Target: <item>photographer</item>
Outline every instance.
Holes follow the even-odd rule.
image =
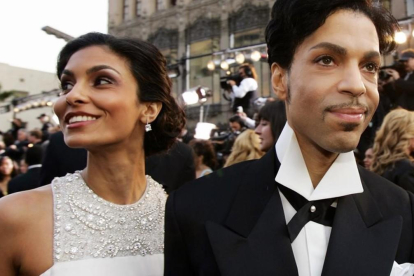
[[[237,107],[240,106],[242,107],[244,112],[250,117],[253,115],[253,101],[256,96],[256,92],[258,85],[256,80],[257,76],[255,71],[253,67],[249,64],[244,64],[239,67],[239,75],[242,80],[241,81],[239,86],[236,85],[236,81],[232,80],[228,80],[227,82],[232,88],[231,94],[232,92],[233,102],[232,109],[235,114],[237,111]]]
[[[399,72],[392,68],[388,68],[383,71],[390,76],[384,83],[383,87],[385,94],[389,96],[391,100],[395,100],[395,105],[400,106],[406,109],[410,110],[414,110],[414,75],[412,74],[414,69],[414,49],[407,49],[401,52],[401,56],[399,60],[404,66],[406,73],[404,76]]]

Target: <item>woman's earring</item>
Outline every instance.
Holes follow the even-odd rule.
[[[152,130],[151,124],[149,123],[148,122],[148,116],[147,118],[147,124],[145,126],[145,131],[148,132]]]

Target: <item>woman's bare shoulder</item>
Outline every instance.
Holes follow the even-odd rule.
[[[6,196],[0,199],[0,225],[6,226],[16,226],[37,221],[43,216],[51,216],[51,212],[53,212],[53,199],[52,190],[50,184],[36,189],[17,193]]]

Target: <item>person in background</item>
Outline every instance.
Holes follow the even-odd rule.
[[[196,178],[200,178],[213,172],[217,165],[217,161],[216,156],[213,145],[210,140],[193,139],[188,145],[193,149],[194,153],[194,158],[196,173]]]
[[[40,171],[43,153],[43,149],[42,149],[41,145],[34,145],[28,148],[25,154],[25,165],[27,165],[27,172],[19,175],[10,180],[8,184],[8,193],[10,194],[40,187],[39,181],[40,179]]]
[[[261,151],[266,152],[272,148],[278,139],[286,123],[286,114],[285,105],[283,101],[270,101],[265,104],[260,110],[258,114],[257,126],[255,130],[256,134],[258,134],[260,139],[260,147]]]
[[[6,146],[4,142],[2,141],[0,141],[0,156],[2,156],[5,152]]]
[[[50,120],[49,116],[43,113],[36,118],[39,119],[42,124],[41,130],[42,134],[42,141],[45,141],[49,139],[49,128],[53,127],[53,125],[50,121]]]
[[[226,167],[245,161],[249,160],[253,160],[261,158],[265,154],[260,149],[260,140],[258,135],[252,129],[246,130],[237,137],[233,145],[230,156],[227,159],[224,167]]]
[[[65,141],[69,147],[84,148],[88,151],[86,169],[53,180],[51,184],[32,190],[13,194],[0,200],[0,235],[2,239],[0,246],[0,270],[2,275],[85,275],[163,275],[164,221],[166,194],[161,185],[145,174],[145,157],[166,151],[173,145],[185,124],[184,113],[171,94],[171,81],[167,73],[166,60],[155,46],[139,39],[120,38],[100,33],[88,33],[67,43],[59,54],[57,65],[57,75],[60,81],[62,91],[54,106],[54,111],[58,117]]]
[[[168,194],[177,189],[186,183],[196,178],[195,167],[193,155],[193,152],[190,146],[182,142],[177,139],[177,140],[168,151],[163,153],[146,157],[145,162],[145,166],[146,174],[151,176],[156,181],[162,185],[166,192]]]
[[[396,109],[387,114],[384,119],[383,123],[376,136],[373,148],[373,159],[371,167],[372,171],[382,176],[401,187],[409,191],[414,192],[414,171],[413,158],[411,154],[414,150],[414,112],[408,111],[404,109]]]
[[[5,153],[5,154],[17,162],[20,162],[22,159],[29,143],[28,138],[27,140],[28,135],[27,130],[24,128],[19,128],[17,132],[17,140],[14,141],[13,145],[10,145],[7,149]],[[11,134],[6,134],[9,135]]]
[[[389,68],[384,70],[392,77],[387,80],[387,84],[383,86],[387,95],[398,95],[396,102],[397,105],[408,110],[414,111],[414,53],[414,48],[410,48],[402,51],[400,56],[399,61],[404,64],[405,76],[401,76],[397,70]]]
[[[34,129],[29,132],[28,140],[31,145],[31,146],[36,145],[41,145],[43,140],[42,137],[43,137],[43,133],[42,131],[38,129]]]
[[[231,132],[237,135],[239,134],[246,129],[244,122],[239,115],[235,115],[229,118],[229,126],[231,130]]]
[[[50,184],[55,177],[60,177],[64,176],[68,173],[74,173],[75,171],[84,169],[86,167],[87,159],[87,151],[82,148],[71,148],[67,146],[65,142],[63,133],[60,131],[50,136],[49,143],[47,147],[42,161],[42,165],[40,173],[40,186]]]
[[[4,196],[8,195],[8,184],[10,180],[18,174],[17,164],[10,158],[7,156],[2,156],[4,157],[0,157],[0,198]]]
[[[234,80],[228,80],[228,84],[231,85],[232,89],[231,96],[232,94],[233,102],[232,109],[234,113],[238,113],[238,107],[242,107],[244,112],[246,113],[248,117],[253,117],[253,102],[256,97],[256,91],[258,87],[257,80],[257,75],[253,66],[249,64],[244,64],[239,67],[239,75],[241,79],[242,79],[238,87]]]
[[[364,166],[367,170],[371,170],[371,168],[373,161],[374,156],[373,153],[373,149],[374,148],[370,147],[365,151],[365,156],[363,161],[364,165]]]

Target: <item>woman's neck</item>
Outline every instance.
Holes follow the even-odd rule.
[[[126,205],[137,202],[141,197],[145,191],[146,187],[145,164],[145,156],[143,150],[131,150],[131,146],[120,150],[100,150],[88,152],[88,160],[87,167],[82,171],[82,176],[86,183],[97,195],[108,201],[118,204]]]

